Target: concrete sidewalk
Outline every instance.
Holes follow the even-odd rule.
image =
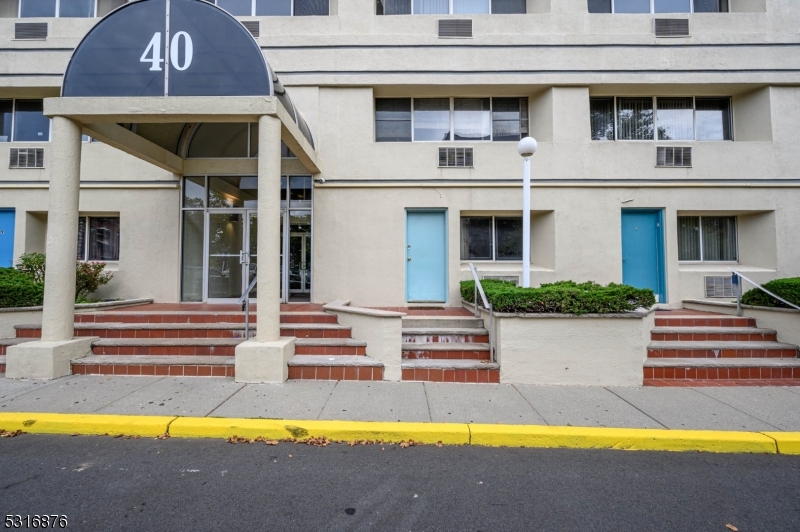
[[[0,412],[36,412],[288,419],[512,424],[566,426],[744,431],[800,431],[800,387],[644,388],[418,383],[292,381],[278,385],[243,385],[224,378],[72,376],[52,381],[17,381],[0,379]]]

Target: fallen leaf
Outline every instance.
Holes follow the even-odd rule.
[[[21,430],[7,431],[4,429],[0,429],[0,437],[5,438],[10,438],[18,436],[26,433]]]
[[[731,524],[726,524],[726,528],[730,529],[733,532],[738,532],[738,528]]]

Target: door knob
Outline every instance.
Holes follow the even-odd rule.
[[[408,257],[407,260],[410,261],[412,260],[411,257]]]

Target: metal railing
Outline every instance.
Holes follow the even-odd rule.
[[[732,280],[732,284],[738,288],[736,288],[737,298],[737,316],[742,316],[743,312],[741,304],[742,292],[742,287],[739,278],[743,279],[762,291],[781,302],[800,311],[800,306],[794,304],[778,296],[740,273],[732,268],[728,267],[726,268],[733,273]]]
[[[473,301],[475,309],[475,316],[480,318],[480,313],[478,299],[478,295],[480,295],[483,306],[489,313],[489,328],[488,326],[489,338],[490,362],[495,362],[496,359],[494,345],[494,324],[493,307],[488,301],[482,286],[476,269],[472,263],[469,263],[469,267],[471,271],[474,281],[474,294]]]
[[[257,272],[237,303],[242,305],[242,309],[245,313],[245,340],[250,340],[250,294],[257,282]]]

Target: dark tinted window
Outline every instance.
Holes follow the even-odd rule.
[[[119,261],[120,230],[120,219],[117,217],[109,218],[90,218],[89,253],[88,260],[103,261]]]
[[[311,201],[312,197],[312,184],[310,176],[292,176],[290,179],[290,200],[295,201]]]
[[[696,140],[732,140],[730,108],[730,98],[696,98],[695,103],[695,114]]]
[[[492,231],[492,217],[461,217],[461,260],[493,260],[492,247],[493,242]]]
[[[81,18],[94,17],[95,13],[95,0],[60,0],[59,16],[62,17],[82,17]]]
[[[492,103],[492,113],[493,141],[517,141],[528,135],[528,98],[493,98]]]
[[[13,100],[0,100],[0,142],[10,142],[13,108]]]
[[[56,0],[20,0],[20,17],[56,17]]]
[[[588,9],[589,13],[612,13],[612,0],[588,0]]]
[[[492,0],[491,5],[491,10],[492,14],[522,14],[526,13],[526,0]]]
[[[411,142],[411,100],[408,98],[387,98],[385,99],[376,99],[376,142]]]
[[[325,16],[329,15],[329,0],[294,0],[294,16]]]
[[[236,16],[250,16],[252,13],[252,4],[251,0],[216,0],[216,5],[221,8]]]
[[[592,140],[614,140],[614,98],[591,98],[590,103],[591,131],[591,136]]]
[[[291,16],[292,6],[292,0],[257,0],[256,5],[256,16]]]
[[[43,115],[43,100],[16,100],[15,118],[14,123],[14,141],[49,141],[50,119]]]
[[[694,0],[694,11],[699,13],[702,12],[728,12],[729,10],[728,0]]]
[[[377,0],[377,15],[394,15],[411,14],[411,0]]]
[[[517,218],[496,218],[496,260],[522,260],[522,217]]]

